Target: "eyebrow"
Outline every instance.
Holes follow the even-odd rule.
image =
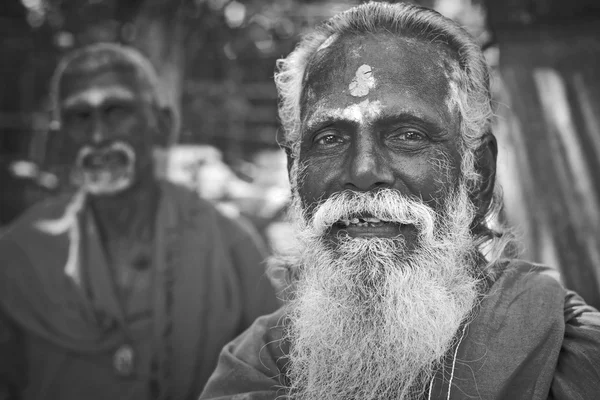
[[[136,97],[133,92],[120,86],[108,86],[110,87],[95,88],[91,88],[68,97],[62,102],[62,107],[67,108],[83,103],[88,105],[97,106],[105,102],[107,98],[116,98],[122,100],[132,100]]]
[[[377,113],[370,118],[367,116],[368,123],[374,126],[390,125],[400,121],[404,123],[413,123],[421,125],[428,130],[432,132],[436,132],[440,133],[444,131],[444,127],[434,120],[425,116],[421,116],[416,113],[408,111],[396,112],[389,109],[379,109]],[[312,131],[324,126],[337,123],[344,123],[358,125],[363,122],[363,115],[358,115],[354,118],[350,115],[343,115],[343,111],[345,111],[349,108],[344,109],[327,109],[322,111],[318,111],[312,115],[306,125],[306,131]]]
[[[320,112],[312,116],[311,117],[306,126],[307,130],[313,130],[325,125],[341,122],[355,124],[357,124],[361,121],[356,118],[349,118],[345,117],[337,110],[329,110],[326,112]]]
[[[374,126],[391,125],[400,121],[403,123],[411,123],[423,126],[423,127],[432,132],[440,132],[444,131],[444,126],[437,120],[424,115],[419,115],[415,113],[408,112],[394,113],[389,113],[383,112],[380,118],[374,121]]]

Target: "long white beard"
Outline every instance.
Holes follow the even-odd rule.
[[[300,216],[299,250],[296,261],[296,282],[288,313],[287,336],[291,346],[287,375],[289,394],[293,399],[409,399],[421,396],[446,353],[452,346],[460,326],[473,309],[477,298],[480,278],[476,276],[474,258],[476,253],[469,227],[474,210],[463,187],[446,202],[445,212],[440,216],[422,202],[406,199],[390,189],[377,194],[361,193],[330,198],[315,211],[314,218],[305,223]],[[366,211],[379,218],[414,224],[420,230],[416,249],[406,250],[403,238],[362,238],[340,237],[335,247],[323,240],[326,226],[352,212]]]

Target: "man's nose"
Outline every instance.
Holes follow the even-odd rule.
[[[106,140],[108,135],[107,128],[105,123],[101,117],[97,115],[93,116],[92,124],[91,139],[93,144],[99,144]]]
[[[348,173],[344,188],[352,190],[363,191],[392,187],[394,183],[394,175],[391,166],[381,150],[378,147],[374,138],[370,137],[366,139],[360,139],[354,145],[349,157]]]

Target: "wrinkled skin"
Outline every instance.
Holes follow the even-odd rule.
[[[319,201],[343,190],[369,191],[385,188],[395,189],[404,195],[419,198],[436,210],[441,210],[446,196],[459,184],[461,158],[460,141],[460,118],[458,110],[450,105],[449,66],[457,61],[445,47],[419,41],[384,35],[371,36],[350,36],[339,38],[326,48],[318,51],[309,64],[305,77],[301,102],[301,142],[298,162],[306,169],[299,182],[298,190],[303,206],[310,212]],[[348,228],[347,233],[351,236],[394,236],[403,233],[409,243],[414,239],[414,231],[407,227],[391,226]],[[334,227],[330,232],[333,236],[339,233]]]

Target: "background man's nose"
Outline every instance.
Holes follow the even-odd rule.
[[[366,191],[381,188],[391,187],[394,182],[394,173],[381,153],[371,139],[361,141],[354,146],[354,150],[350,156],[347,180],[344,185],[346,189],[362,191]]]
[[[106,127],[102,119],[103,118],[94,117],[92,124],[92,132],[91,139],[94,144],[99,144],[106,140],[107,136]]]

